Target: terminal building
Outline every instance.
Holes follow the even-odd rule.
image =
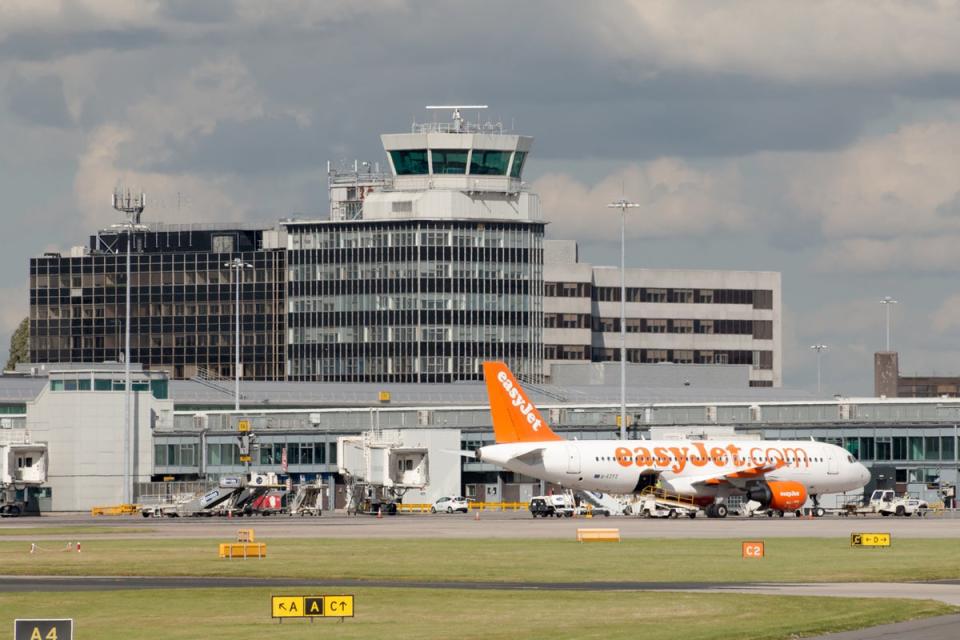
[[[322,219],[288,219],[272,225],[168,225],[152,223],[132,234],[131,361],[175,379],[217,380],[234,377],[234,299],[239,286],[241,309],[241,376],[243,380],[372,383],[440,383],[479,380],[482,360],[505,360],[521,379],[539,383],[550,376],[552,363],[619,360],[619,270],[580,262],[574,241],[544,241],[546,221],[538,198],[522,180],[534,140],[505,132],[500,124],[468,122],[456,111],[452,122],[415,123],[409,133],[381,135],[387,163],[328,170],[330,215]],[[780,274],[760,272],[631,269],[627,270],[627,360],[632,363],[748,365],[750,386],[781,386]],[[126,233],[111,227],[92,236],[88,244],[65,253],[46,253],[30,261],[30,359],[36,364],[119,362],[123,353]],[[233,269],[227,265],[237,259],[248,267]]]
[[[430,501],[455,489],[483,501],[522,501],[547,489],[540,483],[484,463],[448,454],[451,441],[467,451],[492,442],[493,432],[483,383],[376,383],[246,382],[239,412],[234,410],[231,391],[197,381],[169,380],[163,372],[135,370],[132,463],[133,496],[136,501],[179,489],[202,490],[221,477],[242,474],[247,468],[240,460],[238,427],[245,420],[257,438],[250,470],[290,477],[295,483],[320,479],[329,488],[329,507],[344,506],[344,477],[338,472],[337,439],[373,430],[412,430],[437,436],[420,440],[447,443],[431,460],[430,478],[445,478],[415,501]],[[867,490],[879,487],[919,493],[937,501],[937,487],[957,483],[960,400],[953,398],[814,398],[802,392],[748,387],[749,365],[628,365],[628,437],[726,437],[806,440],[812,438],[843,446],[872,470],[873,479]],[[0,438],[46,442],[49,456],[48,484],[39,500],[41,511],[71,511],[123,501],[123,370],[115,365],[60,367],[0,376]],[[527,385],[527,391],[555,430],[573,440],[618,438],[619,366],[614,364],[558,364],[555,368],[556,385]]]

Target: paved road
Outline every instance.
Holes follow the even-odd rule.
[[[221,518],[145,519],[138,517],[92,517],[80,514],[57,514],[42,517],[0,521],[0,540],[28,540],[61,539],[68,537],[62,533],[42,534],[35,530],[50,527],[76,527],[68,536],[105,538],[121,538],[142,535],[132,531],[125,533],[124,529],[151,529],[154,534],[169,537],[213,538],[232,537],[238,527],[248,526],[275,538],[513,538],[573,538],[576,528],[587,526],[612,526],[620,528],[623,538],[703,538],[770,537],[847,537],[851,532],[875,530],[892,533],[895,542],[898,537],[923,538],[960,538],[960,518],[846,518],[798,519],[791,516],[782,519],[750,518],[663,520],[621,517],[586,519],[534,519],[524,512],[482,512],[479,521],[471,514],[407,514],[379,519],[368,516],[350,516],[329,513],[317,518],[263,517],[228,519]],[[111,532],[82,534],[79,530],[89,526],[110,527]],[[21,536],[16,535],[17,529],[30,529]]]
[[[814,640],[955,640],[960,637],[960,615],[950,615],[900,623],[879,626],[853,631],[830,634],[819,636]]]
[[[237,577],[182,577],[0,576],[0,592],[133,590],[142,589],[221,588],[291,587],[412,588],[482,590],[569,591],[640,591],[741,593],[777,595],[931,599],[960,606],[960,581],[897,583],[814,583],[806,584],[609,581],[568,583],[562,582],[513,582],[491,581],[462,582],[450,581],[344,580]]]

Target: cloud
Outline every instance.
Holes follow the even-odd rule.
[[[827,247],[821,250],[815,266],[819,271],[834,272],[881,273],[928,272],[942,272],[947,273],[960,271],[960,233],[945,236],[925,237],[906,236],[888,239],[860,238],[841,239],[830,243]]]
[[[677,158],[663,158],[640,165],[632,165],[607,177],[594,185],[587,185],[572,177],[562,174],[549,174],[535,181],[531,188],[540,195],[545,218],[551,222],[549,230],[552,237],[573,237],[584,241],[608,239],[619,236],[619,216],[617,210],[608,208],[607,204],[624,197],[639,204],[639,208],[628,211],[628,236],[633,237],[660,237],[691,233],[698,234],[745,229],[756,214],[744,203],[741,192],[741,178],[735,165],[724,164],[711,170],[700,170]]]
[[[960,329],[960,294],[955,294],[946,298],[940,306],[930,314],[930,321],[934,329],[941,334],[946,334]]]
[[[25,122],[36,125],[59,128],[66,128],[73,123],[65,100],[62,80],[56,76],[39,76],[35,78],[26,78],[15,74],[7,84],[6,88],[7,100],[10,110]]]
[[[186,76],[162,87],[163,97],[149,95],[129,108],[124,122],[101,126],[90,135],[85,151],[81,155],[74,185],[78,204],[90,227],[97,228],[115,221],[116,215],[106,205],[109,195],[120,183],[148,194],[148,212],[144,216],[145,220],[151,218],[149,203],[155,199],[173,203],[181,192],[190,194],[190,209],[169,209],[162,215],[167,222],[186,222],[204,220],[242,219],[247,212],[246,208],[231,198],[228,180],[206,178],[192,174],[189,170],[167,173],[148,169],[156,162],[169,158],[172,153],[170,141],[181,141],[211,133],[221,122],[243,120],[260,116],[263,112],[263,100],[243,64],[232,58],[203,61],[190,70]]]
[[[823,233],[828,236],[841,237],[857,236],[880,238],[909,234],[939,233],[960,231],[960,218],[946,215],[956,203],[960,170],[960,121],[947,112],[938,119],[904,125],[890,133],[863,139],[841,152],[832,154],[816,154],[800,159],[806,166],[792,180],[790,196],[798,206],[818,217]]]
[[[709,0],[674,1],[670,0],[631,0],[626,5],[603,3],[589,6],[598,18],[586,23],[597,35],[592,40],[613,51],[633,73],[649,74],[668,69],[692,69],[724,73],[737,72],[778,81],[861,84],[918,74],[960,74],[960,38],[956,37],[960,9],[956,3],[945,0],[918,2],[907,0],[880,0],[868,3],[823,1],[803,2],[756,0],[736,0],[719,4]]]

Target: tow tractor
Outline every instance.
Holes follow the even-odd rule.
[[[879,514],[884,517],[893,516],[909,517],[915,514],[919,517],[925,516],[930,507],[927,501],[906,494],[898,495],[892,490],[878,490],[873,491],[867,504],[861,505],[857,499],[845,504],[841,515],[848,516]]]

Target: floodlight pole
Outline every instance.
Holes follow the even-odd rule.
[[[811,349],[816,351],[817,355],[817,388],[818,394],[821,393],[821,356],[823,351],[828,350],[829,346],[822,344],[817,344],[815,345],[811,345]]]
[[[223,265],[234,270],[235,302],[235,412],[239,413],[240,407],[240,371],[241,367],[240,346],[240,291],[242,283],[242,270],[245,268],[252,268],[251,264],[245,263],[238,257]]]
[[[131,289],[131,257],[134,231],[143,228],[140,221],[145,205],[145,194],[141,193],[138,198],[132,197],[129,191],[125,195],[118,191],[112,195],[112,205],[114,209],[127,215],[127,220],[122,226],[126,233],[125,323],[124,327],[125,341],[124,351],[125,395],[125,413],[123,439],[123,500],[126,505],[133,502],[132,478],[133,474],[133,463],[132,458],[133,448],[132,399],[130,359]]]
[[[608,208],[619,208],[621,213],[620,254],[621,296],[620,315],[621,350],[620,357],[621,367],[620,430],[620,440],[626,440],[626,345],[625,310],[626,299],[625,292],[625,213],[627,208],[636,208],[641,205],[622,199],[607,205]]]

